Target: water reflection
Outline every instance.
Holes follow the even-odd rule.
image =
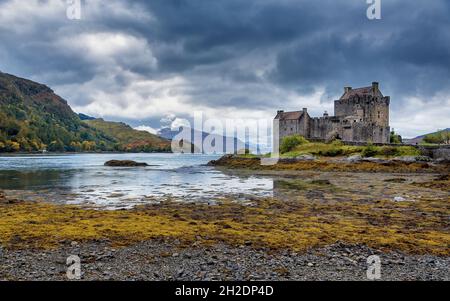
[[[168,154],[139,154],[135,160],[142,161],[155,166],[144,168],[122,168],[106,167],[102,164],[111,157],[122,159],[130,159],[130,154],[116,155],[103,155],[94,154],[82,156],[77,155],[57,157],[58,165],[47,157],[36,157],[32,158],[14,157],[8,163],[8,158],[0,158],[0,189],[7,190],[13,190],[17,197],[32,199],[41,198],[49,201],[72,204],[82,204],[112,208],[127,208],[137,204],[157,201],[170,198],[174,200],[185,201],[208,202],[231,195],[238,196],[246,195],[265,196],[272,196],[273,181],[269,178],[261,177],[243,177],[236,175],[229,175],[205,165],[212,158],[208,156],[179,156]]]
[[[39,189],[43,187],[52,187],[56,188],[60,185],[69,180],[73,175],[76,171],[67,171],[63,173],[59,170],[28,171],[3,170],[5,171],[0,171],[0,188],[5,190],[11,189],[15,190],[18,189],[22,190],[31,189]]]

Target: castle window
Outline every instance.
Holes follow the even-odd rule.
[[[380,118],[380,111],[378,111],[378,118]]]

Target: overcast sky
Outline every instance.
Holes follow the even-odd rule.
[[[405,137],[411,137],[450,126],[450,0],[418,1],[382,0],[382,20],[368,20],[366,0],[185,0],[155,0],[147,1],[95,0],[82,2],[81,20],[71,20],[66,17],[67,2],[58,0],[0,0],[0,70],[47,84],[67,101],[75,111],[108,119],[126,121],[132,125],[157,129],[168,120],[190,118],[195,111],[203,111],[207,117],[230,118],[273,118],[277,109],[297,110],[307,106],[312,116],[322,115],[324,110],[333,111],[333,101],[342,95],[344,86],[368,86],[373,81],[379,81],[382,92],[391,96],[391,126]]]

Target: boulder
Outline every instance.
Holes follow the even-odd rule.
[[[109,160],[111,161],[107,161],[104,165],[106,166],[117,167],[135,167],[144,166],[148,166],[148,164],[147,163],[137,162],[130,160]]]
[[[380,163],[380,164],[384,163],[388,163],[391,161],[383,159],[374,157],[366,157],[361,159],[363,160],[361,161],[365,162]]]
[[[391,160],[396,161],[398,161],[408,163],[413,163],[417,161],[416,157],[414,156],[404,156],[400,157],[396,157]]]
[[[423,156],[418,156],[416,157],[416,161],[421,162],[432,162],[432,158],[428,157],[429,156],[425,156],[421,155]]]
[[[295,160],[300,161],[314,161],[316,158],[312,155],[308,154],[304,154],[302,155],[297,156],[296,155]]]
[[[354,155],[353,155],[346,158],[346,161],[351,163],[360,162],[362,160],[362,156],[358,154]]]

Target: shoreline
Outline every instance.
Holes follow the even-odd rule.
[[[143,241],[164,238],[177,239],[187,247],[200,240],[205,246],[221,242],[236,246],[244,245],[275,250],[290,250],[296,252],[303,252],[311,248],[322,247],[341,241],[351,244],[361,244],[385,251],[392,251],[396,250],[412,254],[429,254],[449,256],[450,251],[447,247],[450,241],[448,214],[449,207],[448,198],[430,199],[397,202],[393,200],[357,201],[352,200],[336,202],[332,200],[325,202],[310,201],[306,199],[288,200],[279,201],[273,198],[264,198],[254,199],[251,204],[243,204],[230,199],[215,205],[173,202],[167,201],[156,204],[139,205],[132,209],[114,210],[104,210],[88,209],[73,205],[56,204],[10,199],[0,194],[0,242],[3,247],[13,249],[49,249],[56,248],[66,240],[86,242],[108,239],[113,246],[127,246]]]
[[[6,152],[0,153],[0,157],[4,157],[25,156],[33,156],[31,155],[40,156],[54,156],[69,155],[90,154],[175,154],[172,152],[120,152],[107,151],[103,152],[48,152],[44,153],[40,152],[16,152],[8,153]]]
[[[314,248],[302,253],[298,253],[287,250],[279,250],[275,251],[263,248],[254,248],[250,246],[232,246],[222,243],[209,246],[193,245],[188,248],[180,246],[180,241],[159,239],[141,242],[121,248],[110,247],[110,242],[104,240],[82,243],[66,241],[60,248],[49,250],[0,250],[3,262],[0,266],[0,280],[68,281],[66,274],[67,268],[66,261],[68,256],[79,255],[81,268],[81,281],[208,281],[218,280],[227,281],[281,281],[286,280],[315,281],[368,281],[366,273],[368,267],[367,256],[378,255],[381,261],[381,280],[449,281],[448,266],[450,266],[450,257],[445,257],[430,255],[410,255],[395,251],[387,253],[358,244],[351,245],[340,242],[321,248]]]
[[[450,239],[448,215],[450,211],[449,176],[435,170],[425,173],[398,170],[372,173],[367,170],[361,173],[310,170],[297,170],[298,162],[293,162],[296,168],[268,169],[251,168],[235,169],[225,165],[214,167],[251,176],[260,174],[277,175],[274,188],[278,192],[272,197],[254,197],[245,202],[230,196],[216,205],[163,201],[158,203],[139,205],[131,209],[110,211],[89,209],[78,206],[14,199],[0,192],[0,256],[4,263],[0,268],[0,280],[67,280],[65,259],[71,255],[80,256],[82,266],[82,280],[366,280],[367,256],[380,255],[382,267],[382,280],[449,280],[450,252]],[[403,191],[411,196],[400,200],[382,197],[386,189]],[[403,162],[406,167],[414,163]],[[256,162],[247,158],[244,162]]]
[[[301,156],[297,158],[279,158],[276,164],[270,165],[261,165],[261,157],[255,156],[225,155],[217,160],[212,160],[207,164],[210,166],[232,170],[247,170],[251,171],[272,170],[312,171],[333,172],[374,172],[397,173],[447,173],[450,169],[450,161],[421,161],[415,159],[411,160],[400,158],[364,158],[352,159],[352,157],[332,157],[332,158],[308,156]]]

